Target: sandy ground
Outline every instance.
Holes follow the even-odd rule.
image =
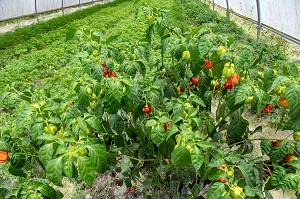
[[[110,187],[106,185],[113,183],[113,179],[112,179],[106,175],[98,175],[96,179],[94,184],[91,189],[85,189],[91,191],[91,193],[86,193],[85,199],[91,199],[92,195],[96,195],[100,198],[123,198],[127,195],[127,197],[132,198],[136,198],[131,196],[126,194],[126,188],[125,186],[119,187],[114,186]],[[276,129],[270,126],[270,119],[263,118],[259,118],[255,115],[245,112],[243,116],[250,122],[250,130],[254,130],[258,126],[263,126],[263,132],[254,134],[252,138],[271,138],[282,139],[287,137],[292,133],[289,131],[276,131]],[[29,19],[17,19],[7,22],[0,22],[0,33],[4,33],[9,31],[13,31],[14,29],[23,27],[37,23],[36,18],[33,17]],[[63,188],[59,188],[64,194],[66,199],[75,198],[79,197],[80,188],[77,183],[69,181],[65,179]],[[274,199],[297,199],[294,195],[294,191],[273,190],[271,193]],[[255,25],[244,21],[238,18],[233,19],[246,30],[246,33],[255,36]],[[291,50],[291,60],[300,60],[300,46],[296,45],[290,43],[289,49]],[[39,14],[39,21],[45,21],[56,17],[62,15],[62,11],[57,11],[50,14]],[[93,5],[91,4],[79,7],[66,8],[64,11],[65,14],[71,13],[81,9],[85,9]],[[255,141],[256,146],[253,153],[258,155],[262,155],[259,147],[259,141]],[[109,2],[114,0],[104,0],[100,2],[95,2],[94,5],[101,4]],[[262,33],[265,35],[271,34],[267,32]],[[224,14],[223,10],[218,10],[219,12]],[[112,196],[116,195],[117,197]]]
[[[255,115],[248,113],[250,112],[245,112],[243,115],[245,119],[247,119],[250,123],[250,130],[254,130],[257,126],[262,126],[262,132],[260,133],[256,133],[250,137],[251,139],[260,138],[279,139],[283,139],[285,138],[290,139],[294,139],[290,135],[294,132],[290,131],[284,131],[278,130],[277,133],[275,128],[271,127],[271,123],[270,118],[259,118]],[[296,199],[295,192],[291,190],[284,191],[282,190],[273,190],[271,191],[270,191],[273,197],[273,199]],[[260,141],[254,141],[254,146],[255,144],[254,150],[252,154],[257,156],[262,155],[259,145],[260,145]]]
[[[19,19],[15,19],[8,21],[0,22],[0,34],[3,33],[7,32],[12,31],[15,29],[20,28],[31,25],[37,23],[38,23],[36,18],[34,16],[30,17],[26,17]],[[95,5],[102,4],[114,1],[112,0],[104,0],[84,5],[76,7],[65,8],[64,10],[64,14],[67,14],[72,13],[76,11],[90,7]],[[49,13],[45,13],[41,14],[40,13],[38,17],[40,22],[49,20],[50,19],[63,15],[62,11],[60,10],[56,10],[58,11],[52,11]],[[30,19],[25,19],[25,18],[29,18]]]
[[[249,123],[249,129],[252,131],[256,129],[257,127],[262,126],[262,132],[260,133],[258,132],[250,136],[249,139],[275,139],[273,140],[280,139],[293,139],[292,135],[293,131],[284,131],[280,130],[276,131],[276,128],[271,126],[272,122],[271,117],[266,118],[264,117],[259,117],[256,115],[251,113],[246,110],[243,114],[243,118],[247,120]],[[298,198],[295,195],[295,191],[291,190],[271,190],[270,192],[273,197],[273,199],[294,199]],[[262,153],[260,149],[260,141],[253,141],[254,145],[254,147],[253,151],[250,155],[254,157],[261,156],[262,156]],[[212,117],[215,117],[216,109],[216,107],[212,107]]]

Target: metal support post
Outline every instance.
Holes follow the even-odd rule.
[[[260,38],[262,26],[261,19],[261,13],[260,0],[256,0],[257,6],[257,19],[258,17],[257,22],[257,40],[261,39]]]
[[[230,13],[229,0],[226,0],[227,9],[226,12],[227,18],[230,19]]]
[[[37,0],[35,0],[35,14],[37,22],[39,22],[38,14],[37,5]]]
[[[64,14],[64,0],[62,0],[61,2],[62,8],[61,6],[63,16]]]
[[[215,10],[215,1],[213,0],[212,2],[213,6],[213,10]]]

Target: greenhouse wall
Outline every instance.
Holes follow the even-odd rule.
[[[261,14],[261,20],[263,24],[271,27],[277,30],[287,34],[300,40],[300,0],[260,0]],[[253,19],[257,21],[257,0],[228,0],[230,10],[247,17]],[[214,3],[225,8],[227,7],[226,0],[214,0]]]
[[[60,9],[73,6],[77,6],[82,4],[95,2],[100,1],[105,1],[103,0],[0,0],[0,21],[31,15],[33,15],[37,13],[41,13]]]

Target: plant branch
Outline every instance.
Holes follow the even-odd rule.
[[[144,162],[148,161],[149,162],[154,161],[158,161],[158,159],[141,159],[137,158],[122,154],[122,156],[127,157],[127,158],[139,161],[143,162],[144,160]]]

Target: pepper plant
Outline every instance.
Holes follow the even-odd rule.
[[[0,160],[9,166],[8,172],[29,180],[22,188],[18,188],[11,197],[39,196],[43,198],[62,198],[61,194],[43,182],[30,182],[29,177],[35,170],[38,177],[46,179],[55,185],[62,186],[62,177],[81,179],[88,184],[92,184],[97,174],[109,170],[114,178],[116,173],[123,174],[114,182],[119,185],[125,183],[133,193],[135,188],[143,190],[143,195],[150,197],[156,194],[151,190],[164,189],[169,197],[196,197],[201,196],[208,198],[270,198],[269,189],[293,189],[299,198],[300,170],[299,158],[300,98],[299,69],[292,63],[287,63],[275,71],[272,65],[263,65],[262,58],[264,50],[259,51],[251,46],[235,42],[232,37],[214,33],[207,26],[189,27],[177,27],[169,24],[167,10],[154,8],[145,3],[140,7],[148,25],[143,39],[135,44],[127,44],[127,48],[122,49],[118,43],[118,35],[106,36],[98,32],[83,29],[72,33],[81,41],[81,52],[77,54],[87,75],[70,85],[71,94],[68,100],[46,96],[36,97],[29,93],[21,93],[22,97],[31,104],[19,114],[14,132],[1,132],[1,150],[8,153],[10,159]],[[252,131],[242,113],[248,108],[252,113],[264,117],[271,114],[280,114],[278,129],[291,130],[294,134],[294,139],[251,139],[251,135],[262,130],[261,125]],[[259,147],[262,154],[252,154],[255,147]],[[259,146],[253,143],[257,140],[261,141]],[[145,185],[138,187],[139,182]]]

